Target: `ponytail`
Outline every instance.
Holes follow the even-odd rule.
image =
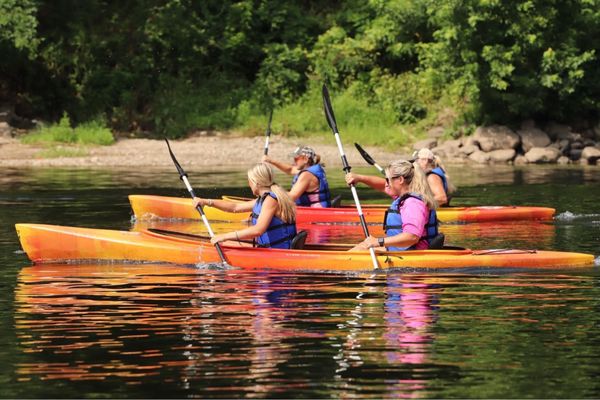
[[[280,186],[274,182],[274,176],[272,168],[265,163],[259,163],[248,170],[248,179],[260,188],[268,188],[276,195],[278,204],[276,213],[278,217],[287,223],[291,223],[295,222],[296,210],[296,205],[287,192]]]
[[[320,167],[325,167],[325,163],[321,163],[321,157],[319,154],[315,154],[313,157],[309,157],[309,162],[310,166],[314,165],[319,164],[322,166]]]
[[[278,183],[273,182],[270,186],[270,190],[276,195],[277,199],[278,206],[277,211],[278,217],[286,223],[291,223],[295,222],[296,216],[296,205],[289,195],[287,191],[277,184]]]

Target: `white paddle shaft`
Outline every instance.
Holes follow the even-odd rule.
[[[215,235],[205,214],[202,210],[202,206],[198,206],[200,210],[201,217],[206,228],[211,238],[215,236]],[[187,176],[183,175],[182,179],[189,193],[194,197],[194,192],[187,178]]]

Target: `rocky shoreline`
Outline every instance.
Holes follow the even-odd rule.
[[[581,129],[578,133],[571,126],[554,123],[548,123],[543,129],[539,127],[532,121],[525,121],[516,132],[506,126],[497,125],[478,127],[473,135],[459,139],[441,142],[435,137],[414,143],[414,148],[427,147],[446,162],[473,162],[481,164],[492,163],[507,163],[516,165],[546,163],[570,164],[575,163],[586,165],[597,164],[600,159],[600,124],[593,128]],[[434,130],[431,136],[435,136]]]

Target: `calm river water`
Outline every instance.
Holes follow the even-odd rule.
[[[129,230],[133,227],[127,194],[155,194],[186,197],[185,191],[174,170],[121,170],[7,169],[0,176],[0,398],[59,398],[183,398],[187,397],[236,398],[600,398],[600,274],[597,267],[537,271],[525,270],[495,270],[361,274],[255,272],[207,269],[164,264],[32,265],[21,251],[13,226],[18,221]],[[503,248],[552,249],[600,254],[600,167],[468,167],[456,166],[449,169],[459,189],[454,205],[543,205],[558,209],[555,221],[496,224],[444,225],[442,229],[451,244],[479,248]],[[212,198],[225,194],[249,195],[244,172],[225,170],[188,172],[198,194]],[[359,241],[361,232],[355,229],[323,227],[319,232],[325,240]],[[352,199],[339,171],[331,169],[329,176],[335,192]],[[367,202],[382,201],[377,194],[360,186],[359,195]],[[184,224],[187,230],[203,231],[198,224]],[[231,229],[222,223],[217,229]]]

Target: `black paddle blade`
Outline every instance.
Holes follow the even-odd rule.
[[[273,114],[273,109],[271,109],[270,112],[270,114],[268,122],[268,126],[266,132],[266,136],[270,136],[271,134],[271,125]]]
[[[322,95],[323,99],[324,109],[327,121],[334,134],[338,131],[336,122],[332,107],[328,90],[325,84],[323,84],[322,91]]]
[[[356,148],[359,152],[363,158],[368,164],[373,165],[375,164],[375,162],[373,158],[357,143],[354,143],[354,144]]]
[[[177,169],[181,179],[185,176],[187,176],[187,174],[186,173],[178,162],[176,158],[171,149],[170,144],[167,138],[165,138],[165,141],[168,147],[169,154]]]

